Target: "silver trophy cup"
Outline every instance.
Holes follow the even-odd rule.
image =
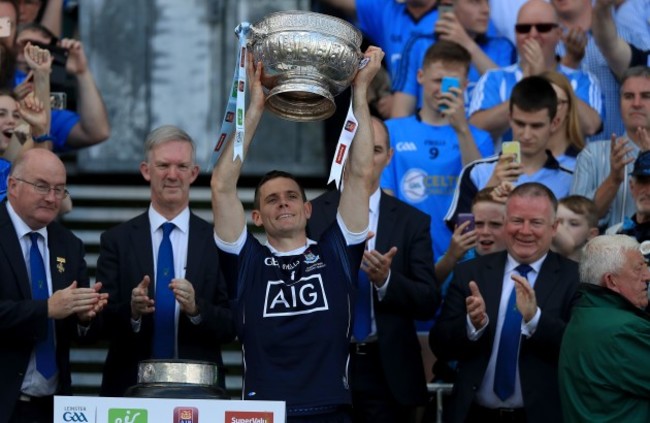
[[[266,106],[272,112],[284,119],[301,122],[322,120],[331,116],[336,109],[334,98],[350,85],[357,71],[362,55],[360,48],[362,37],[361,32],[344,20],[323,14],[301,11],[284,11],[270,14],[252,26],[248,45],[255,62],[262,61],[264,68],[262,83],[268,92]]]

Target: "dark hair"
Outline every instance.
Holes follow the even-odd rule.
[[[385,136],[385,145],[387,152],[390,148],[390,137],[388,128],[384,121],[380,118],[373,116],[372,115],[371,119],[373,122],[377,122],[383,128]]]
[[[554,214],[557,212],[558,201],[556,197],[553,193],[547,186],[537,182],[529,182],[517,186],[511,192],[508,197],[508,202],[512,197],[541,198],[547,198],[550,202],[552,206],[552,210]]]
[[[511,94],[509,106],[510,113],[512,113],[514,106],[525,112],[536,112],[542,110],[547,109],[551,120],[554,118],[557,112],[557,96],[550,82],[544,78],[539,76],[530,76],[520,80],[514,87]]]
[[[422,67],[423,69],[432,63],[439,61],[445,63],[458,64],[464,66],[466,70],[466,74],[468,73],[471,61],[471,55],[465,48],[455,42],[439,40],[427,49],[423,61]]]
[[[299,188],[303,201],[306,202],[307,200],[306,194],[304,188],[293,174],[283,171],[277,170],[273,170],[268,172],[263,176],[258,184],[255,189],[254,196],[254,202],[253,207],[256,211],[260,209],[260,203],[259,192],[262,186],[267,182],[274,179],[279,178],[286,178],[295,181]]]

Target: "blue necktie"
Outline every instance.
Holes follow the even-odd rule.
[[[37,300],[47,300],[49,296],[44,262],[38,247],[39,233],[33,232],[30,235],[31,243],[29,259],[32,290],[32,299]],[[54,322],[48,318],[47,323],[47,338],[37,343],[35,349],[36,369],[44,378],[49,380],[57,371],[54,336]]]
[[[358,291],[355,303],[355,313],[353,331],[353,336],[357,342],[362,342],[367,338],[371,330],[371,298],[370,281],[365,271],[359,269],[358,284]]]
[[[174,354],[175,321],[175,298],[173,292],[169,287],[170,282],[174,277],[173,252],[170,237],[170,233],[175,227],[174,223],[167,222],[162,225],[163,237],[158,252],[156,278],[155,295],[154,330],[153,335],[153,358],[158,359],[166,359],[173,358]]]
[[[508,303],[501,333],[496,364],[493,390],[500,399],[504,401],[511,397],[514,392],[519,346],[521,335],[521,327],[522,317],[516,306],[516,289],[513,287]],[[526,278],[528,273],[533,270],[532,267],[526,264],[521,264],[514,269],[523,277]]]

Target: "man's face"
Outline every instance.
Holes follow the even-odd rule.
[[[635,133],[636,129],[640,127],[650,129],[650,78],[640,76],[628,78],[622,86],[620,100],[623,122],[627,132],[631,134]]]
[[[393,154],[393,150],[389,145],[388,135],[382,124],[377,120],[373,118],[372,121],[372,126],[374,138],[373,170],[373,182],[378,184],[384,169],[389,163]]]
[[[3,153],[7,148],[11,140],[11,136],[13,133],[17,123],[20,118],[15,101],[12,97],[4,95],[0,95],[0,152]]]
[[[486,201],[481,201],[473,205],[472,210],[475,220],[475,228],[477,235],[477,239],[476,252],[480,255],[484,255],[505,250],[506,246],[504,239],[504,225],[505,205]]]
[[[159,213],[168,210],[178,211],[186,207],[189,203],[189,194],[190,186],[198,176],[199,170],[198,166],[194,164],[192,157],[192,147],[189,142],[181,141],[168,141],[154,147],[149,154],[148,161],[141,163],[140,169],[144,179],[150,183],[152,204]]]
[[[640,251],[626,251],[626,257],[625,264],[620,271],[611,275],[611,279],[607,283],[609,288],[620,294],[637,307],[644,309],[648,304],[648,281],[650,281],[650,272],[643,256]]]
[[[46,194],[38,193],[32,183],[65,189],[66,179],[66,174],[64,165],[57,157],[50,153],[46,155],[39,154],[39,158],[30,159],[30,164],[26,164],[12,176],[8,180],[8,198],[15,211],[31,229],[36,230],[49,225],[58,215],[62,199],[57,198],[52,189]]]
[[[585,215],[578,214],[561,204],[558,206],[557,217],[558,225],[562,225],[574,241],[574,245],[577,247],[581,247],[591,238],[596,235],[594,228],[590,228],[588,221]]]
[[[487,31],[489,20],[489,5],[488,0],[456,0],[454,7],[454,12],[459,22],[469,34],[485,34]]]
[[[461,89],[464,90],[466,86],[466,69],[463,65],[455,63],[447,63],[438,61],[434,61],[422,69],[418,70],[417,78],[423,89],[423,102],[422,107],[432,112],[438,112],[439,108],[439,103],[441,91],[441,83],[443,77],[457,77],[460,82]]]
[[[266,181],[259,189],[259,210],[253,210],[252,215],[255,226],[263,226],[270,238],[290,238],[299,234],[304,234],[307,220],[311,215],[311,203],[304,201],[298,183],[292,179],[283,177],[279,177]]]
[[[510,118],[510,122],[514,139],[519,141],[521,146],[521,155],[522,159],[530,159],[545,155],[545,151],[552,131],[558,122],[552,122],[547,108],[533,112],[523,111],[514,104]]]
[[[635,203],[637,218],[640,222],[645,222],[650,221],[650,177],[638,176],[632,176],[630,179],[630,191]]]
[[[505,239],[508,252],[520,263],[530,264],[539,259],[549,251],[552,239],[556,232],[557,224],[550,200],[544,197],[520,196],[511,196],[508,200],[506,206],[506,216]]]
[[[13,50],[16,39],[16,32],[17,20],[16,11],[11,3],[5,2],[0,2],[0,17],[5,17],[9,18],[11,29],[10,35],[5,38],[0,38],[0,42],[4,44],[10,51]]]
[[[34,43],[49,44],[51,41],[51,39],[36,31],[32,30],[22,30],[18,35],[16,41],[16,49],[17,47],[16,56],[17,56],[16,61],[18,69],[22,71],[27,73],[29,69],[24,56],[24,48],[29,42]]]
[[[549,31],[541,31],[542,26],[531,26],[529,31],[522,32],[516,29],[515,33],[516,37],[516,45],[519,55],[522,55],[524,44],[531,42],[536,42],[540,45],[545,62],[551,62],[555,56],[555,49],[561,38],[562,32],[558,25],[558,21],[556,13],[551,5],[542,1],[531,1],[523,5],[518,13],[517,24],[551,24],[546,26]]]

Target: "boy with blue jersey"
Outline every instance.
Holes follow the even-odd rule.
[[[353,106],[358,125],[348,161],[345,183],[342,192],[336,220],[317,242],[306,238],[306,223],[311,214],[311,204],[307,202],[302,188],[289,173],[274,171],[265,176],[256,189],[252,221],[266,231],[267,241],[263,246],[246,228],[246,217],[243,206],[237,195],[237,182],[242,166],[241,158],[233,159],[233,142],[228,143],[214,170],[211,183],[216,242],[236,315],[235,319],[239,338],[243,345],[244,372],[243,399],[286,401],[288,422],[350,422],[348,406],[352,401],[346,376],[353,314],[351,308],[367,235],[374,147],[369,110],[366,98],[369,84],[381,66],[383,50],[370,46],[364,55],[370,62],[358,72],[353,82]],[[261,63],[257,63],[254,72],[250,64],[251,101],[246,117],[246,130],[243,149],[246,153],[263,112],[265,99],[260,80],[262,69]],[[384,264],[373,259],[364,264],[377,268]]]
[[[463,92],[466,86],[469,66],[471,59],[467,50],[455,43],[441,40],[431,46],[426,53],[423,68],[418,71],[418,79],[424,90],[422,109],[412,116],[388,120],[386,124],[389,129],[391,147],[396,151],[391,162],[382,173],[381,186],[403,201],[417,208],[431,216],[431,234],[434,246],[434,257],[441,257],[449,246],[451,233],[443,222],[444,215],[451,202],[455,185],[463,165],[479,158],[493,154],[493,143],[488,133],[468,124],[464,109]],[[440,92],[442,77],[453,77],[458,79],[460,88],[453,88],[447,93]]]

